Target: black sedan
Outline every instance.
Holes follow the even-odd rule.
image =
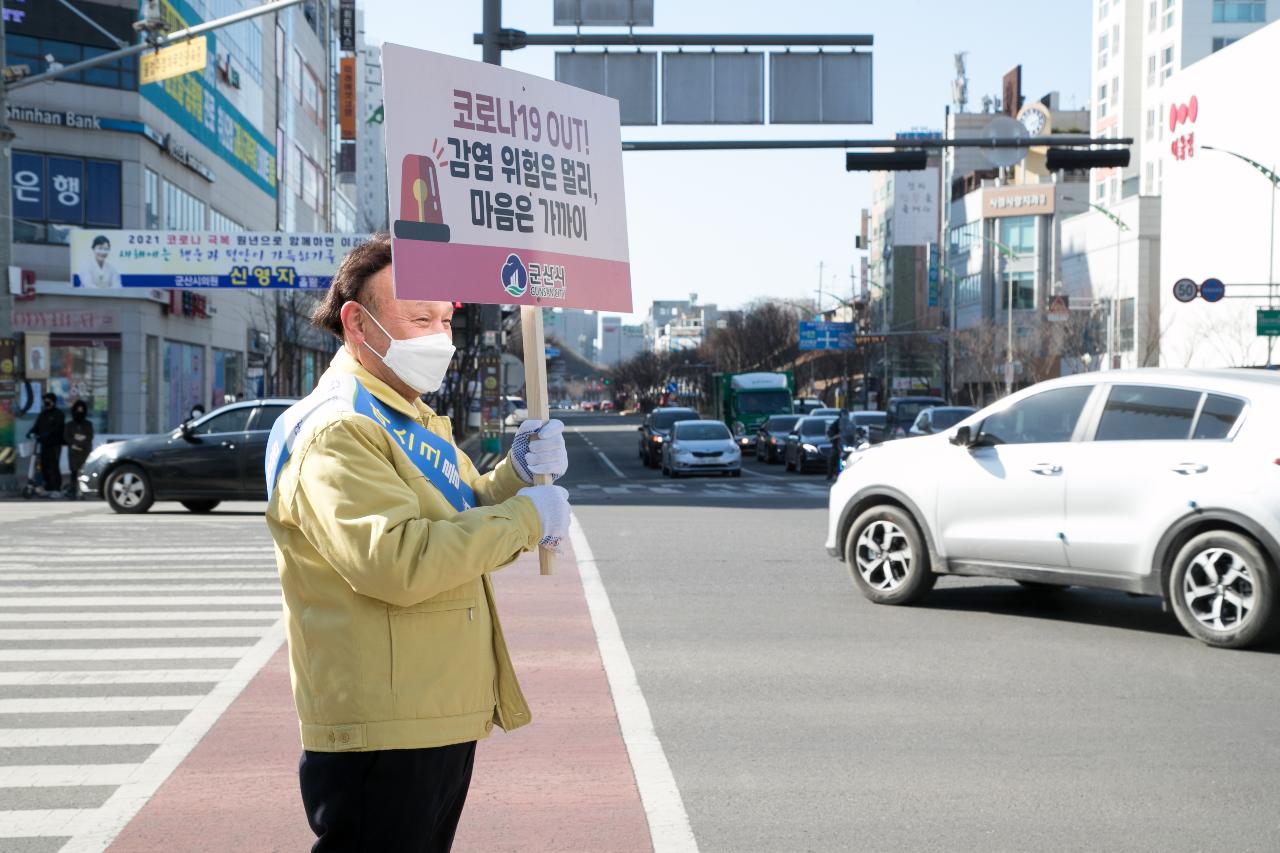
[[[756,434],[756,460],[772,464],[781,461],[787,437],[802,416],[798,415],[773,415],[760,425]]]
[[[102,496],[116,513],[145,513],[156,500],[177,500],[191,512],[209,512],[222,500],[266,500],[264,472],[266,447],[272,424],[295,400],[276,398],[232,403],[182,425],[171,432],[102,445],[92,453],[81,470],[78,485],[82,493]]]
[[[806,416],[799,420],[787,438],[784,454],[784,459],[787,471],[805,472],[809,467],[820,467],[825,470],[828,459],[832,451],[832,443],[827,434],[828,428],[837,418],[827,416]]]
[[[639,457],[646,467],[657,468],[661,463],[664,442],[669,440],[672,427],[676,422],[686,420],[697,420],[701,417],[695,410],[685,407],[658,407],[648,414],[640,428]]]

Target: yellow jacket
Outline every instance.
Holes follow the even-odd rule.
[[[533,502],[515,493],[525,486],[507,460],[482,477],[465,454],[457,452],[461,476],[473,489],[480,507],[458,513],[416,468],[390,434],[374,420],[351,411],[326,408],[308,417],[279,475],[265,516],[274,540],[284,598],[292,681],[304,749],[319,751],[374,750],[441,746],[485,738],[495,722],[508,731],[530,722],[530,712],[515,677],[496,612],[488,574],[538,545],[542,527]],[[374,397],[452,442],[449,420],[417,400],[412,405],[341,350],[320,382],[341,375],[355,376]]]

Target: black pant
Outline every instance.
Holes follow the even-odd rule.
[[[475,741],[445,747],[344,753],[304,751],[299,766],[301,792],[310,827],[318,838],[311,853],[446,853],[450,850],[470,784],[476,745]]]
[[[842,441],[840,437],[836,437],[832,439],[830,454],[827,461],[827,478],[832,479],[839,474],[839,470],[840,460],[842,452]]]
[[[59,491],[61,487],[61,476],[60,467],[61,445],[42,443],[40,447],[40,463],[43,480],[43,488],[47,491]]]

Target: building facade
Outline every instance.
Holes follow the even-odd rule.
[[[55,392],[62,407],[84,398],[99,434],[132,434],[170,429],[197,404],[207,409],[241,397],[272,393],[300,394],[310,389],[334,346],[305,323],[313,297],[299,292],[85,290],[72,285],[68,243],[72,229],[150,229],[215,232],[295,230],[319,232],[356,230],[357,199],[335,183],[336,3],[313,2],[208,33],[208,58],[204,70],[140,86],[136,56],[10,92],[11,200],[14,218],[12,262],[25,282],[4,318],[20,348],[24,335],[49,336],[51,376],[30,382],[17,375],[18,394],[1,401],[17,435],[24,435],[35,414],[30,398],[45,389]],[[136,40],[137,0],[76,3],[108,36],[55,3],[26,3],[6,16],[6,64],[26,64],[33,75],[49,69],[49,57],[65,66]],[[256,0],[161,0],[161,14],[171,30],[257,6]]]
[[[1280,311],[1280,291],[1277,282],[1278,191],[1267,177],[1243,158],[1255,161],[1274,173],[1277,168],[1276,139],[1280,137],[1280,118],[1271,110],[1256,110],[1257,96],[1241,79],[1269,79],[1280,72],[1280,23],[1275,23],[1171,76],[1165,88],[1171,110],[1177,110],[1173,144],[1164,149],[1164,181],[1161,199],[1161,278],[1157,288],[1160,365],[1174,367],[1273,367],[1280,363],[1275,334],[1266,334],[1266,311]],[[1211,301],[1218,293],[1204,283],[1212,278],[1222,282],[1221,299]]]
[[[1172,76],[1280,18],[1280,3],[1263,0],[1094,0],[1091,44],[1091,130],[1094,135],[1134,139],[1129,166],[1123,169],[1095,169],[1090,176],[1089,210],[1068,224],[1064,232],[1064,286],[1069,292],[1089,294],[1101,302],[1121,306],[1109,339],[1120,348],[1104,354],[1097,364],[1124,367],[1156,364],[1161,361],[1160,306],[1169,283],[1161,265],[1164,241],[1161,200],[1174,146],[1185,135],[1169,123],[1170,110],[1180,106],[1169,87]]]
[[[600,362],[606,366],[615,367],[628,361],[640,354],[645,348],[644,329],[642,325],[625,325],[620,316],[601,316],[601,329]]]

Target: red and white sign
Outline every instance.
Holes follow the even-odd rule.
[[[392,44],[383,45],[386,147],[396,297],[630,312],[632,306],[628,255],[618,101],[582,89],[499,67]]]
[[[1198,97],[1193,94],[1185,104],[1170,104],[1168,118],[1169,126],[1171,133],[1177,133],[1180,126],[1187,125],[1194,125],[1199,113]],[[1182,161],[1195,156],[1195,138],[1194,131],[1188,127],[1186,131],[1174,138],[1171,143],[1171,150],[1173,157],[1177,160]]]

